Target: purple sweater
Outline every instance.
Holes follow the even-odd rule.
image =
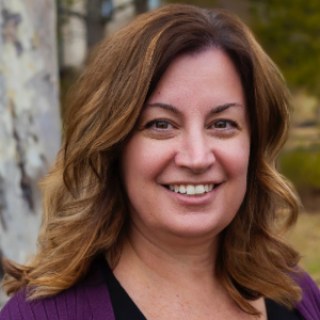
[[[53,297],[48,298],[31,302],[26,302],[25,297],[25,292],[21,291],[14,296],[4,307],[0,313],[0,320],[115,320],[112,306],[108,290],[101,274],[96,274],[94,284],[93,281],[84,281],[68,289]],[[302,301],[298,303],[297,308],[303,317],[307,320],[320,320],[320,290],[308,274],[304,274],[298,281],[303,291],[303,296]]]

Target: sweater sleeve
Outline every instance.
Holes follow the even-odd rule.
[[[307,273],[304,273],[301,278],[297,280],[303,292],[302,296],[302,300],[298,303],[297,308],[300,313],[307,320],[320,320],[320,291],[317,285]]]
[[[25,291],[20,291],[13,297],[6,304],[1,311],[0,316],[0,320],[35,320],[42,319],[46,320],[50,319],[46,316],[46,311],[43,306],[43,303],[40,302],[36,303],[31,302],[27,302],[25,298]]]
[[[30,302],[26,300],[25,289],[19,292],[9,300],[7,304],[3,308],[0,313],[0,320],[89,320],[93,319],[91,309],[82,289],[77,286],[75,286],[53,297],[49,297],[44,299],[35,300]]]

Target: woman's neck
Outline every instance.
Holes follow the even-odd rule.
[[[143,275],[179,285],[180,282],[185,284],[187,278],[190,286],[190,281],[203,282],[212,286],[215,282],[215,264],[219,242],[218,238],[207,237],[197,238],[191,238],[175,237],[168,235],[150,234],[142,232],[133,225],[124,240],[123,247],[123,251],[119,263],[123,268],[138,268],[135,270],[143,270]]]
[[[168,314],[177,316],[170,318],[175,319],[187,318],[192,319],[257,319],[243,312],[231,298],[216,276],[215,266],[219,244],[219,238],[212,238],[210,242],[208,238],[185,240],[181,238],[167,237],[161,237],[141,232],[133,227],[123,241],[123,250],[119,261],[114,270],[114,274],[129,295],[147,318],[167,319]],[[251,303],[264,315],[258,320],[267,319],[265,307],[263,298]]]

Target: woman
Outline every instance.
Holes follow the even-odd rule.
[[[309,276],[297,272],[299,254],[278,235],[296,221],[299,208],[298,198],[288,182],[275,170],[276,157],[286,138],[289,124],[288,92],[277,68],[258,45],[249,30],[234,16],[226,12],[206,10],[184,5],[172,5],[141,16],[122,30],[103,41],[72,93],[65,123],[65,141],[55,165],[42,184],[44,195],[44,216],[38,251],[31,265],[21,266],[9,261],[5,262],[7,292],[15,295],[3,309],[0,319],[269,319],[320,319],[312,302],[319,302],[320,292]]]

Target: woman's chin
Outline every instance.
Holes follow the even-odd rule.
[[[161,228],[163,232],[161,233],[167,234],[171,238],[178,238],[182,239],[184,238],[189,241],[193,241],[197,239],[213,239],[218,236],[221,231],[227,226],[227,223],[224,225],[214,223],[210,223],[207,219],[200,219],[200,217],[195,218],[189,218],[177,224],[171,224],[164,228],[164,227]]]

